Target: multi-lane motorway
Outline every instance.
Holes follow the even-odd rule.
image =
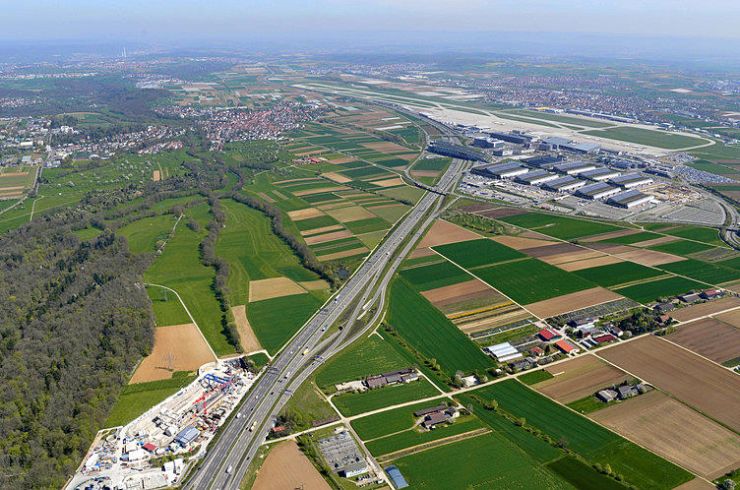
[[[294,391],[321,363],[313,356],[320,350],[324,359],[339,351],[357,337],[344,330],[337,333],[327,341],[326,332],[344,313],[351,312],[353,319],[359,307],[371,299],[382,299],[385,288],[404,255],[432,222],[444,198],[443,194],[450,190],[459,176],[463,163],[455,160],[435,186],[440,193],[427,192],[393,230],[382,244],[378,246],[334,297],[317,312],[288,343],[253,387],[239,410],[240,417],[234,417],[222,427],[219,438],[212,443],[203,461],[183,487],[190,489],[232,489],[238,487],[260,445],[264,440],[276,415]]]

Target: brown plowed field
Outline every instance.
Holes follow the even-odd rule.
[[[289,217],[293,221],[298,221],[322,216],[325,214],[320,210],[312,207],[298,210],[290,211],[287,213]]]
[[[560,265],[572,262],[582,261],[596,258],[607,257],[607,256],[600,252],[596,251],[591,251],[582,249],[580,252],[576,252],[556,255],[542,258],[543,261],[553,265]]]
[[[277,277],[273,278],[250,281],[249,286],[249,302],[253,302],[280,297],[306,293],[306,290],[300,287],[297,283],[286,277]]]
[[[580,261],[566,263],[558,265],[559,268],[568,271],[576,271],[620,262],[624,262],[619,258],[607,255],[601,257]]]
[[[357,247],[359,248],[338,252],[332,253],[324,255],[318,256],[319,261],[328,261],[358,255],[365,253],[369,251],[366,247]]]
[[[132,384],[166,379],[170,379],[174,371],[195,371],[203,365],[216,360],[203,337],[194,323],[154,328],[154,346],[151,354],[144,358],[137,368],[129,383]]]
[[[673,242],[679,240],[679,238],[671,236],[665,236],[653,239],[652,239],[631,244],[632,246],[641,248],[653,246]]]
[[[578,246],[568,243],[557,243],[559,244],[532,248],[526,250],[525,254],[535,257],[540,258],[569,253],[579,253],[584,251],[584,249]]]
[[[469,334],[500,327],[527,319],[532,318],[530,314],[516,305],[513,304],[500,309],[494,310],[490,316],[472,321],[467,321],[457,320],[454,322],[459,329],[465,333]]]
[[[676,320],[684,322],[721,312],[731,308],[740,307],[740,298],[732,296],[685,307],[671,312],[671,316]]]
[[[721,363],[740,356],[740,330],[728,324],[713,318],[706,318],[678,327],[677,331],[665,338],[716,362]]]
[[[393,178],[380,180],[371,182],[372,184],[383,188],[390,187],[398,186],[403,184],[403,180],[399,177],[395,177]]]
[[[637,340],[619,344],[599,351],[598,355],[651,384],[726,425],[736,431],[740,430],[740,376],[729,371],[669,342],[654,336],[646,336]]]
[[[614,405],[593,413],[591,418],[655,453],[684,467],[699,475],[711,480],[737,468],[740,463],[740,438],[730,430],[710,420],[694,410],[656,390],[622,403]]]
[[[455,224],[442,220],[437,220],[418,245],[417,249],[430,247],[480,238],[480,236]]]
[[[335,225],[330,225],[322,227],[301,231],[300,234],[304,237],[340,230],[345,228],[341,225],[337,224]]]
[[[632,250],[628,252],[616,254],[619,258],[637,263],[637,264],[647,266],[654,266],[686,260],[686,258],[666,253],[650,250],[638,249],[640,250]]]
[[[674,488],[673,490],[716,490],[716,486],[710,483],[703,479],[699,478],[694,478],[694,479],[679,486]]]
[[[560,242],[517,236],[497,236],[492,238],[495,241],[516,250],[523,250],[558,244]]]
[[[348,177],[342,175],[335,172],[328,172],[320,175],[323,177],[338,183],[343,183],[350,182],[352,179]]]
[[[329,285],[324,279],[318,279],[320,280],[307,281],[299,282],[298,284],[305,289],[310,291],[317,290],[328,289]]]
[[[353,234],[348,230],[341,230],[308,237],[304,239],[307,245],[310,245],[322,243],[350,237]]]
[[[477,279],[472,280],[421,292],[421,294],[429,300],[433,304],[449,302],[457,302],[457,298],[484,291],[490,291],[491,289],[488,285]]]
[[[642,232],[642,230],[634,229],[624,229],[611,232],[591,236],[584,238],[578,239],[585,243],[601,241],[620,237],[627,236],[635,234]]]
[[[342,164],[352,162],[356,160],[356,157],[342,157],[338,158],[329,160],[329,163],[339,165],[337,164]]]
[[[353,206],[355,205],[336,209],[328,210],[325,212],[341,223],[355,221],[377,217],[361,206]]]
[[[605,253],[614,255],[624,253],[635,251],[637,249],[624,245],[617,245],[609,243],[594,242],[589,244],[589,248],[596,250],[602,251]]]
[[[409,149],[403,146],[390,142],[372,142],[370,143],[363,143],[362,146],[377,151],[381,153],[408,153]]]
[[[591,306],[623,298],[622,296],[617,293],[601,287],[596,287],[589,289],[576,292],[526,305],[525,308],[540,318],[548,318],[572,311],[579,310]]]
[[[434,303],[437,308],[447,315],[458,315],[471,310],[479,309],[485,306],[497,304],[510,301],[501,294],[492,288],[487,289],[443,301],[438,301]]]
[[[261,350],[262,347],[253,331],[246,315],[246,309],[245,305],[239,305],[231,308],[239,335],[241,345],[245,352],[248,353]]]
[[[304,454],[300,450],[294,441],[286,441],[277,444],[269,453],[258,472],[253,488],[255,490],[291,490],[295,489],[312,490],[330,490],[331,488],[326,482],[318,471]]]
[[[568,361],[545,368],[549,372],[556,377],[535,384],[534,389],[562,403],[569,403],[593,394],[602,389],[619,383],[630,378],[628,374],[590,355],[583,355]]]
[[[308,196],[328,192],[345,190],[347,187],[339,186],[325,186],[327,187],[322,187],[293,192],[292,194],[299,197],[302,196]]]
[[[735,327],[740,328],[740,310],[733,310],[733,311],[716,315],[714,317],[718,319]]]

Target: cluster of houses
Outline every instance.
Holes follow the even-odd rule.
[[[709,289],[698,293],[695,292],[687,293],[677,296],[676,299],[656,304],[653,308],[657,313],[661,314],[661,320],[664,324],[671,320],[668,314],[682,304],[689,305],[701,301],[711,300],[721,298],[726,293],[719,289]]]
[[[369,389],[376,389],[392,385],[410,383],[419,380],[419,373],[413,368],[405,368],[403,369],[369,376],[362,380],[351,381],[335,385],[338,392],[348,391],[365,391]]]
[[[427,430],[432,430],[438,426],[451,423],[456,418],[460,415],[459,411],[454,407],[449,407],[443,404],[415,411],[414,416],[422,419],[419,425]]]
[[[598,318],[589,318],[575,319],[568,322],[568,326],[574,329],[576,336],[580,338],[580,344],[588,348],[592,348],[616,341],[619,337],[623,336],[623,331],[617,326],[610,323],[599,327],[595,326]]]
[[[597,392],[596,395],[597,399],[605,403],[609,403],[618,400],[625,400],[650,391],[650,387],[642,383],[639,383],[635,385],[627,384],[623,384],[616,387],[604,389]]]

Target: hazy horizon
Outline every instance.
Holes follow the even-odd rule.
[[[141,46],[250,48],[277,51],[303,49],[346,51],[367,49],[420,51],[457,50],[546,55],[634,57],[639,58],[664,57],[671,59],[740,57],[740,1],[718,0],[703,3],[683,0],[627,0],[617,1],[573,0],[565,2],[530,0],[469,1],[463,4],[439,0],[406,0],[402,2],[383,0],[363,0],[352,2],[334,0],[269,2],[262,0],[251,2],[224,1],[213,3],[191,0],[173,2],[146,2],[139,0],[117,3],[104,3],[87,0],[71,0],[63,3],[49,0],[31,0],[22,4],[2,0],[5,30],[0,35],[6,44],[17,45],[80,43],[119,44],[134,43]]]

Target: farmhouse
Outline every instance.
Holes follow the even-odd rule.
[[[710,289],[704,291],[700,294],[701,298],[709,300],[709,299],[713,299],[722,296],[722,291],[717,289]]]
[[[453,419],[459,416],[459,412],[453,407],[440,410],[429,413],[425,416],[421,426],[430,431],[440,424],[447,424]]]
[[[514,347],[508,342],[505,342],[484,348],[485,351],[497,359],[498,362],[505,362],[523,357],[523,355]]]
[[[627,385],[623,385],[618,387],[619,398],[623,400],[630,398],[639,394],[633,386]]]
[[[364,382],[368,389],[372,389],[394,384],[403,383],[409,383],[419,379],[418,373],[413,368],[406,368],[401,370],[384,373],[367,377]]]
[[[604,389],[597,392],[596,397],[605,403],[608,403],[617,399],[618,397],[618,392],[612,389]]]
[[[548,342],[558,340],[562,337],[558,332],[550,328],[546,328],[539,331],[538,335],[543,341]]]
[[[580,352],[578,348],[568,341],[564,339],[562,339],[554,343],[554,345],[565,354],[570,354],[571,352],[575,353]]]
[[[415,417],[420,417],[436,412],[445,410],[448,406],[444,404],[439,405],[415,411],[414,414]]]
[[[681,300],[686,303],[693,303],[701,299],[700,295],[696,293],[686,293],[688,294],[683,294],[677,297]]]

